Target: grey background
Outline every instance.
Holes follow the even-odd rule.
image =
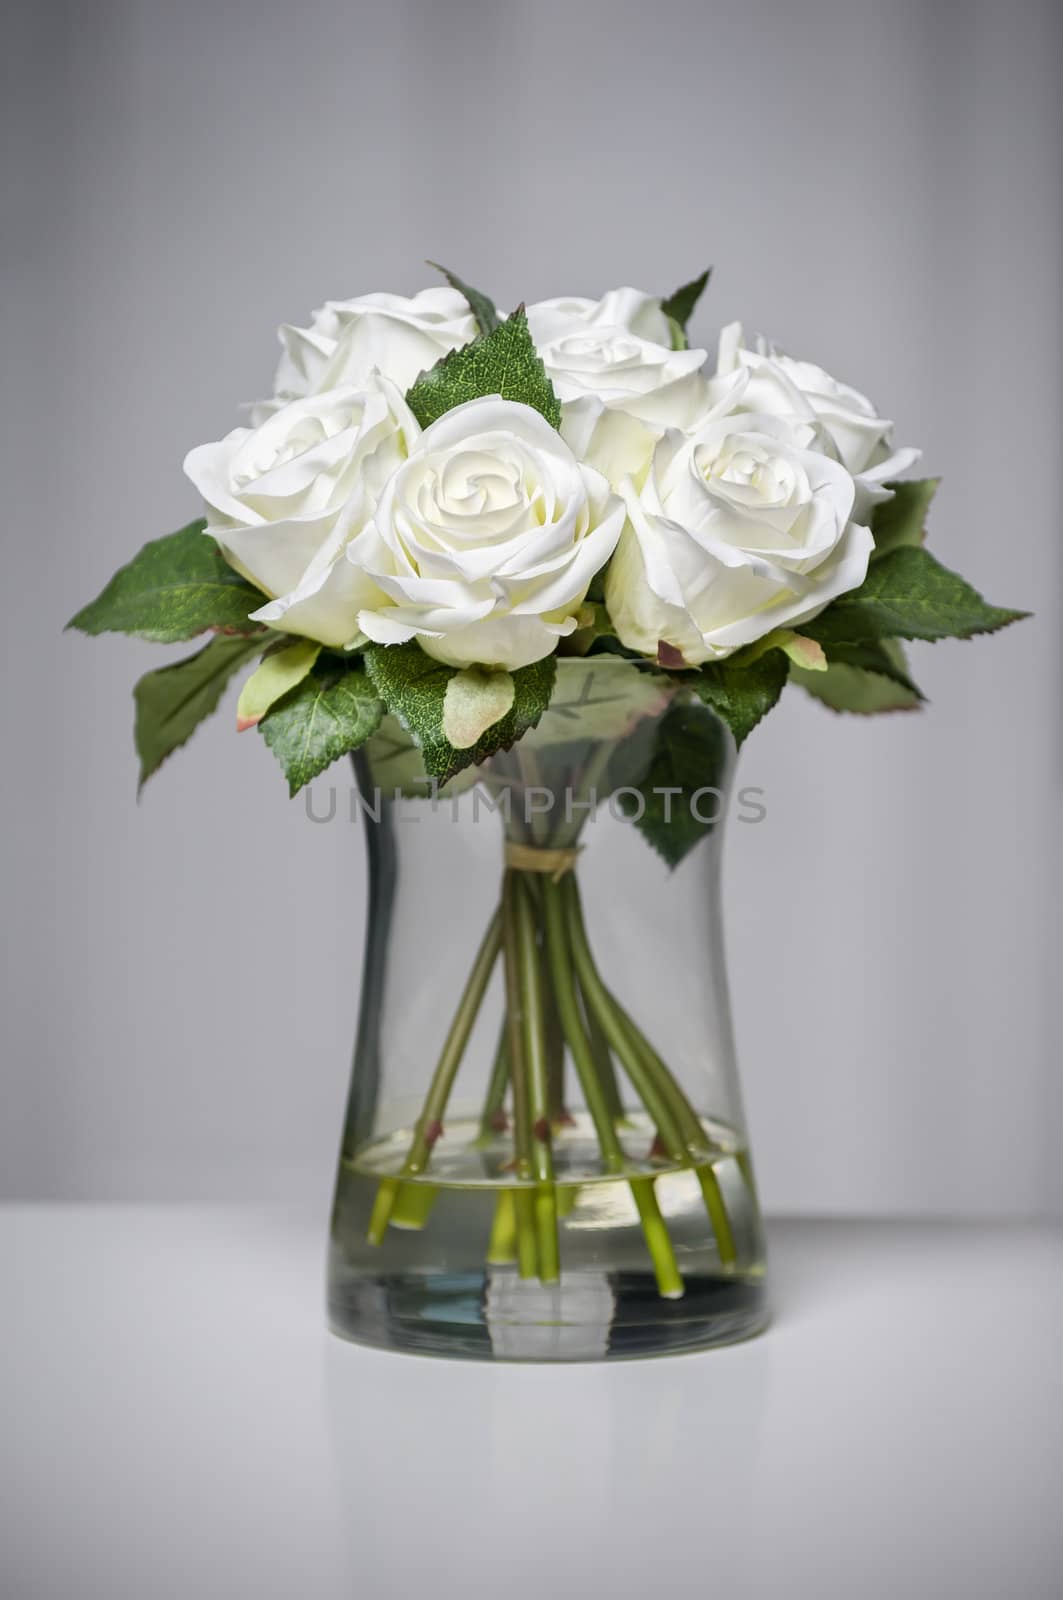
[[[699,343],[736,315],[867,390],[946,482],[932,520],[933,549],[999,602],[1036,608],[1037,619],[990,642],[919,649],[915,667],[934,707],[924,716],[843,722],[793,695],[750,744],[741,777],[768,790],[769,821],[732,832],[727,873],[731,972],[747,1098],[767,1203],[775,1210],[1019,1215],[1058,1207],[1060,636],[1060,15],[1054,4],[682,3],[240,4],[72,3],[7,8],[5,75],[3,596],[4,1110],[0,1125],[0,1187],[7,1196],[314,1197],[328,1193],[353,1031],[363,916],[361,847],[354,828],[309,826],[258,738],[233,738],[231,704],[134,804],[130,685],[166,653],[125,640],[60,637],[60,626],[140,544],[198,512],[179,465],[189,446],[225,432],[272,375],[273,329],[332,296],[424,286],[423,256],[444,260],[507,303],[626,282],[666,291],[713,260],[717,275],[693,329]]]

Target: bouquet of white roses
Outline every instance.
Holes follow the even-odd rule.
[[[446,273],[447,284],[407,299],[386,293],[327,303],[305,328],[285,327],[274,394],[222,440],[191,450],[184,468],[205,502],[206,517],[146,546],[71,623],[91,635],[114,630],[165,643],[211,634],[194,656],[146,675],[136,687],[136,740],[143,782],[217,704],[229,678],[258,659],[239,696],[238,728],[258,727],[296,792],[342,755],[403,747],[416,764],[414,791],[503,780],[571,676],[608,657],[622,712],[614,727],[619,748],[648,704],[673,708],[655,724],[674,793],[699,789],[713,758],[682,719],[684,706],[708,707],[738,746],[792,682],[837,710],[867,712],[919,706],[902,643],[997,630],[1023,613],[992,607],[922,546],[934,480],[896,481],[918,459],[860,392],[728,325],[714,369],[685,328],[709,274],[664,299],[631,289],[540,302],[501,318],[490,299]],[[627,1175],[662,1294],[681,1294],[682,1281],[648,1176],[632,1172],[616,1132],[622,1109],[615,1069],[627,1077],[655,1127],[654,1156],[696,1170],[722,1262],[734,1259],[728,1217],[712,1172],[711,1139],[668,1068],[601,978],[585,934],[574,872],[579,826],[509,837],[500,906],[483,941],[399,1172],[382,1180],[368,1231],[378,1241],[404,1205],[404,1188],[428,1169],[462,1051],[496,960],[503,960],[508,1008],[483,1121],[486,1132],[513,1129],[508,1161],[519,1182],[500,1203],[491,1259],[511,1250],[522,1274],[552,1281],[559,1270],[551,1146],[564,1115],[549,1069],[548,1035],[562,1039],[594,1123],[605,1170]],[[645,838],[674,866],[706,830],[649,802],[637,814]],[[607,760],[593,772],[565,770],[585,795],[612,787]]]

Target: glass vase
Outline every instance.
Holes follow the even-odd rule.
[[[340,1336],[386,1348],[468,1358],[548,1361],[643,1356],[733,1342],[758,1332],[766,1318],[763,1238],[735,1063],[721,927],[720,867],[735,762],[731,734],[696,698],[609,656],[561,663],[551,705],[531,734],[440,787],[430,783],[410,738],[391,720],[355,759],[355,802],[364,819],[369,871],[368,921],[359,1023],[331,1224],[328,1288],[330,1325]]]

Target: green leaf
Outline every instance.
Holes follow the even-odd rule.
[[[488,296],[468,285],[442,265],[429,261],[428,264],[441,273],[450,285],[465,297],[482,334],[490,333],[499,326],[499,318],[496,306]]]
[[[870,524],[875,546],[872,559],[877,559],[888,552],[902,546],[919,546],[924,542],[926,520],[930,504],[940,483],[940,479],[934,479],[895,481],[884,486],[894,491],[892,498],[875,506],[871,512]]]
[[[258,668],[243,686],[237,706],[237,731],[243,731],[258,724],[273,705],[307,676],[320,654],[322,646],[312,640],[297,639],[267,653]]]
[[[778,642],[778,646],[794,665],[809,671],[823,671],[827,669],[828,662],[822,646],[815,640],[791,630],[782,630]]]
[[[683,331],[685,343],[686,327],[698,301],[707,286],[712,269],[710,266],[697,278],[679,288],[670,296],[661,303],[661,311]]]
[[[676,681],[613,655],[597,655],[584,658],[558,658],[551,701],[537,726],[526,735],[529,748],[544,748],[570,743],[621,741],[646,717],[660,715],[676,690]]]
[[[867,715],[890,711],[920,709],[923,697],[908,675],[902,648],[896,641],[885,641],[876,646],[868,646],[866,660],[873,659],[873,651],[880,651],[882,657],[876,667],[849,664],[842,659],[832,661],[826,673],[791,669],[791,682],[799,685],[832,710]]]
[[[723,807],[730,753],[729,743],[723,723],[703,705],[677,701],[657,724],[655,751],[643,781],[638,787],[642,804],[631,795],[621,795],[621,806],[627,815],[635,817],[635,826],[672,869],[704,838],[711,833]],[[698,794],[702,789],[715,789],[718,795]]]
[[[907,692],[908,700],[921,701],[925,699],[910,675],[904,650],[899,641],[889,639],[853,645],[830,645],[827,650],[828,667],[837,666],[874,674],[888,679]]]
[[[448,799],[475,785],[479,778],[474,767],[468,767],[444,786],[429,776],[425,768],[422,752],[409,733],[395,717],[385,714],[377,730],[366,743],[365,750],[373,782],[380,790],[389,795],[398,793],[407,798],[430,798],[435,791]]]
[[[727,724],[738,747],[762,718],[777,702],[787,679],[791,664],[782,650],[774,648],[748,664],[735,665],[726,660],[704,665],[696,674],[685,673],[681,681],[692,689]]]
[[[290,795],[294,796],[304,785],[345,754],[361,746],[378,727],[384,710],[365,671],[358,665],[344,663],[334,657],[319,660],[311,673],[282,699],[274,704],[258,725],[264,739],[280,763],[288,779]]]
[[[444,356],[430,371],[420,376],[405,397],[419,423],[425,428],[454,407],[473,399],[493,395],[535,407],[555,429],[560,426],[561,408],[542,361],[532,341],[523,307],[519,307],[510,318],[469,344]]]
[[[200,722],[214,711],[231,676],[262,650],[262,637],[216,637],[195,655],[142,676],[134,688],[135,715],[134,738],[140,761],[139,784],[140,788],[172,752],[186,742]]]
[[[950,637],[965,638],[996,630],[1029,614],[991,606],[960,577],[943,566],[923,548],[901,545],[870,566],[864,585],[837,600],[812,621],[801,625],[803,633],[820,641],[830,653],[830,645],[865,643],[872,640],[896,637],[932,641]]]
[[[444,693],[442,724],[444,736],[455,749],[462,750],[474,747],[489,728],[502,719],[513,706],[516,692],[512,676],[508,671],[473,666],[455,672],[447,684]]]
[[[524,732],[536,724],[548,706],[556,675],[556,659],[552,656],[513,672],[514,699],[510,711],[490,726],[471,747],[457,750],[447,737],[444,727],[447,688],[459,670],[434,660],[414,641],[399,645],[372,645],[365,647],[365,664],[375,688],[389,711],[398,718],[420,746],[427,774],[443,783],[468,766],[478,764],[500,749],[509,749]]]
[[[226,561],[214,539],[204,532],[206,524],[202,518],[173,534],[147,543],[131,562],[118,571],[97,598],[77,613],[66,626],[94,636],[109,631],[131,634],[155,642],[168,643],[188,639],[212,627],[262,635],[265,630],[247,616],[264,603],[263,594],[245,581]]]

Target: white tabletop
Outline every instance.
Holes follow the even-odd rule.
[[[1049,1600],[1063,1592],[1063,1238],[1046,1227],[782,1222],[771,1230],[777,1321],[763,1338],[731,1349],[653,1361],[555,1368],[480,1365],[385,1354],[336,1341],[322,1327],[323,1220],[241,1209],[24,1207],[0,1211],[0,1272],[5,1304],[0,1335],[0,1593],[12,1600],[244,1600],[371,1600],[414,1597],[753,1596],[850,1600]]]

